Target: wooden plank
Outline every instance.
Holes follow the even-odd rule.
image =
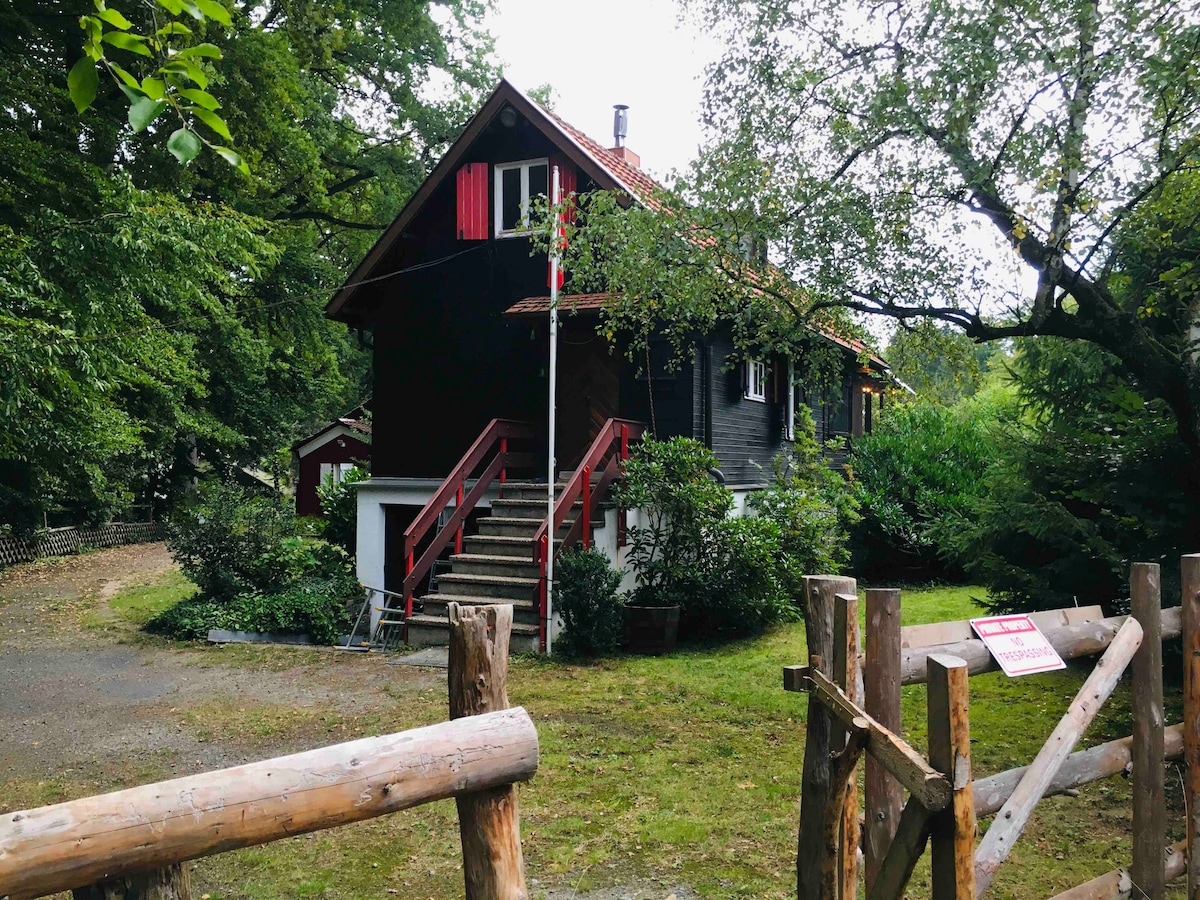
[[[904,808],[899,820],[895,835],[879,868],[874,882],[867,896],[867,900],[900,900],[909,881],[916,864],[923,854],[928,840],[930,812],[915,798],[910,798]]]
[[[798,900],[832,900],[822,895],[821,875],[828,850],[823,838],[825,813],[833,790],[831,757],[833,716],[819,699],[810,694],[807,714],[806,739],[802,777],[802,799],[798,832],[796,873]],[[855,579],[835,576],[806,576],[804,580],[805,626],[811,665],[826,675],[830,673],[834,655],[834,596],[839,593],[856,593]]]
[[[1105,874],[1054,896],[1051,900],[1122,900],[1141,895],[1135,892],[1135,885],[1128,869],[1122,868]],[[1180,841],[1166,848],[1163,852],[1164,882],[1169,882],[1183,874],[1187,866],[1186,841]]]
[[[1181,558],[1183,663],[1184,671],[1184,724],[1185,800],[1187,812],[1188,900],[1200,900],[1200,554],[1188,554]]]
[[[852,726],[857,719],[865,720],[869,731],[867,751],[875,756],[890,773],[931,811],[943,809],[949,804],[952,791],[951,782],[933,767],[903,739],[881,725],[849,700],[834,683],[815,669],[804,667],[786,667],[784,684],[801,685],[787,689],[810,690],[810,696],[815,698],[846,726]]]
[[[1131,663],[1133,731],[1132,766],[1132,794],[1133,816],[1131,877],[1146,900],[1161,900],[1164,894],[1162,849],[1166,843],[1166,808],[1163,757],[1163,728],[1164,722],[1162,666],[1160,573],[1158,563],[1134,563],[1130,569],[1131,613],[1142,627],[1143,640]]]
[[[1128,617],[1119,632],[1084,683],[1065,714],[1031,764],[1014,791],[996,816],[976,851],[976,895],[981,896],[987,891],[999,866],[1007,857],[1028,821],[1033,809],[1085,730],[1112,692],[1142,641],[1142,630],[1135,618]]]
[[[457,797],[466,900],[527,900],[528,896],[520,838],[516,787],[512,783]],[[508,707],[506,683],[513,612],[513,605],[463,606],[451,602],[448,606],[450,629],[448,681],[450,715],[453,720],[478,717]]]
[[[1044,635],[1064,660],[1100,654],[1110,645],[1127,617],[1119,616],[1086,623],[1043,629]],[[975,675],[1000,669],[981,641],[972,640],[930,648],[906,648],[902,650],[901,679],[903,685],[924,683],[926,678],[926,660],[932,652],[941,652],[963,658],[968,664],[970,674]],[[1180,636],[1182,619],[1179,606],[1162,610],[1162,640],[1170,640]]]
[[[1133,737],[1132,736],[1105,743],[1071,754],[1048,786],[1043,796],[1059,794],[1082,785],[1131,770]],[[974,793],[976,817],[991,816],[1000,809],[1015,789],[1028,767],[1019,767],[974,781]],[[1177,724],[1164,729],[1164,759],[1168,760],[1183,757],[1185,724]]]
[[[968,688],[969,678],[966,663],[956,657],[937,653],[929,658],[928,695],[929,762],[953,782],[953,796],[950,806],[930,818],[930,828],[932,859],[932,900],[973,900],[975,893],[974,855],[976,824],[971,775]]]
[[[858,598],[856,594],[837,594],[835,598],[835,631],[834,664],[835,681],[850,700],[856,704],[861,704],[859,659],[860,653]],[[847,765],[844,778],[840,766],[836,773],[835,790],[840,783],[844,795],[838,850],[838,870],[840,877],[837,896],[846,900],[854,900],[857,896],[860,827],[858,807],[857,765]],[[850,731],[841,743],[849,752]]]
[[[0,816],[0,894],[18,900],[73,889],[187,860],[358,821],[441,799],[528,779],[536,772],[538,757],[537,731],[525,711],[519,708],[379,737],[371,737],[283,757]]]
[[[856,898],[856,893],[846,893],[846,883],[847,879],[845,858],[841,852],[845,827],[845,810],[849,793],[844,790],[837,790],[836,785],[852,783],[852,776],[865,743],[867,732],[864,722],[858,722],[859,727],[851,730],[844,748],[834,759],[831,779],[834,786],[824,819],[823,839],[828,851],[823,859],[821,876],[822,896],[833,898]]]
[[[864,671],[864,710],[876,721],[894,733],[901,734],[900,649],[900,613],[901,591],[894,589],[867,589],[866,594],[866,623]],[[868,754],[865,761],[865,821],[863,833],[865,887],[869,894],[881,864],[894,835],[904,803],[900,784],[873,755]]]
[[[901,631],[902,647],[907,648],[932,647],[974,639],[975,635],[968,620],[953,621],[904,626]],[[1049,628],[1066,626],[1098,620],[1104,617],[1103,610],[1098,604],[1084,607],[1074,607],[1034,612],[1028,615],[1041,631]]]

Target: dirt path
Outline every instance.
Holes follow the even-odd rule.
[[[265,754],[303,749],[304,732],[293,729],[273,742],[270,734],[241,734],[205,717],[218,718],[223,707],[236,711],[246,706],[354,714],[370,707],[373,692],[362,689],[366,678],[385,682],[391,699],[419,692],[439,683],[437,674],[384,665],[382,660],[348,659],[316,650],[282,651],[260,664],[226,653],[217,648],[179,649],[126,632],[80,627],[81,613],[102,609],[123,586],[160,578],[175,565],[163,544],[147,544],[24,565],[0,572],[0,782],[67,780],[105,789],[120,784],[240,763]]]

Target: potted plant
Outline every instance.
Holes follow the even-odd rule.
[[[715,456],[698,441],[682,437],[665,441],[646,440],[626,463],[624,478],[617,488],[618,501],[623,508],[637,511],[637,518],[629,529],[626,562],[635,576],[636,588],[627,596],[624,615],[626,647],[630,652],[658,654],[669,652],[674,647],[681,615],[690,599],[702,595],[706,531],[725,518],[732,506],[732,494],[708,474],[718,464]]]

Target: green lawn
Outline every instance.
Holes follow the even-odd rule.
[[[642,886],[647,897],[665,897],[674,885],[685,884],[704,897],[786,897],[792,894],[806,697],[781,690],[781,667],[807,661],[802,623],[745,642],[718,648],[685,649],[665,658],[621,658],[593,665],[570,665],[519,657],[510,668],[510,699],[526,707],[537,723],[542,749],[539,773],[521,792],[521,823],[528,873],[543,887]],[[256,898],[414,896],[461,897],[458,839],[453,804],[441,803],[364,823],[199,861],[195,868],[196,896]],[[1042,898],[1127,862],[1129,850],[1129,788],[1123,779],[1114,779],[1084,788],[1078,796],[1046,799],[996,883],[992,897]],[[447,701],[438,688],[403,700],[367,683],[379,701],[365,709],[332,702],[327,710],[245,702],[201,704],[181,712],[182,726],[253,753],[257,740],[292,740],[296,750],[349,737],[440,721]],[[1031,760],[1084,678],[1074,666],[1065,672],[1010,680],[996,673],[971,679],[974,770],[979,777]],[[977,616],[980,588],[954,587],[905,591],[902,607],[904,624]],[[260,647],[243,655],[222,651],[217,665],[297,667],[297,677],[319,677],[329,655]],[[1129,733],[1128,692],[1121,687],[1085,740],[1086,745]],[[111,600],[117,615],[140,622],[158,608],[161,596],[145,585]],[[924,745],[924,686],[904,689],[904,732],[917,747]],[[1177,780],[1168,773],[1172,826],[1184,824]],[[928,896],[926,867],[915,875],[909,896]],[[196,657],[210,661],[217,651],[195,650]],[[159,585],[179,594],[187,585]]]

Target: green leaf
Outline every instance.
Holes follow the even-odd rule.
[[[89,58],[85,56],[76,62],[72,67],[68,75],[68,86],[70,97],[80,114],[90,107],[97,94],[99,85],[99,79],[95,63]]]
[[[108,32],[103,35],[103,41],[123,50],[148,57],[153,57],[152,53],[145,45],[143,39],[136,36],[120,32]]]
[[[196,3],[191,0],[181,0],[182,6],[190,15],[198,21],[203,21],[205,16]]]
[[[122,91],[127,97],[131,103],[135,103],[147,95],[137,86],[131,86],[124,84],[118,85]]]
[[[215,145],[212,149],[225,160],[244,174],[249,175],[250,171],[248,166],[239,154],[230,148]]]
[[[142,80],[141,88],[147,96],[155,100],[160,100],[164,98],[166,91],[164,82],[162,80],[149,76]]]
[[[181,96],[191,101],[197,106],[210,110],[215,110],[220,108],[219,102],[210,94],[205,91],[193,88],[181,88],[178,92]]]
[[[179,51],[176,55],[180,58],[197,57],[205,57],[215,59],[221,59],[222,55],[221,51],[216,45],[209,43],[201,43]]]
[[[133,23],[116,10],[111,9],[101,8],[97,15],[98,18],[119,29],[123,30],[127,30],[132,27]],[[96,5],[101,6],[101,4]]]
[[[167,104],[162,100],[154,100],[149,97],[143,97],[131,104],[128,114],[128,119],[135,132],[139,132],[143,130],[160,114]]]
[[[226,26],[230,26],[233,23],[229,12],[224,5],[216,0],[195,0],[195,2],[204,15]]]
[[[183,5],[181,0],[158,0],[159,5],[161,6],[173,15],[179,15],[183,10]]]
[[[201,141],[194,133],[185,128],[180,128],[170,135],[167,145],[168,149],[180,163],[186,164],[197,156],[201,148]]]
[[[208,79],[198,65],[186,59],[175,59],[163,66],[160,71],[169,72],[185,75],[199,87],[204,90],[208,84]]]
[[[119,65],[110,61],[108,64],[111,71],[127,86],[133,88],[138,88],[139,84],[136,78]]]
[[[189,36],[193,34],[192,30],[180,22],[170,22],[157,30],[155,34],[161,37],[171,35],[182,35]]]
[[[203,122],[216,133],[227,140],[231,140],[232,138],[227,126],[223,119],[215,113],[201,107],[193,106],[188,110]]]

